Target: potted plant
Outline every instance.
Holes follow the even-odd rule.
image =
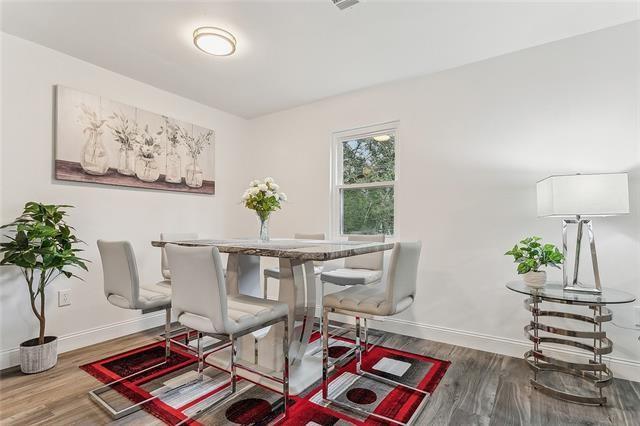
[[[25,373],[37,373],[53,367],[57,361],[57,336],[45,336],[45,288],[62,274],[66,279],[76,275],[68,268],[79,267],[86,270],[85,259],[78,257],[77,253],[83,250],[76,248],[80,241],[72,233],[73,228],[64,222],[67,205],[47,205],[28,201],[24,208],[23,214],[12,222],[0,228],[12,228],[12,235],[6,235],[9,241],[0,243],[0,251],[3,255],[0,265],[13,265],[19,267],[26,282],[30,300],[30,307],[39,322],[39,336],[21,343],[20,350],[21,370]]]
[[[263,241],[269,241],[268,224],[269,217],[272,212],[281,208],[281,202],[286,201],[287,197],[285,193],[279,191],[279,187],[271,177],[266,177],[264,181],[256,180],[252,181],[249,188],[244,193],[242,199],[244,206],[252,210],[256,211],[260,222],[260,239]]]
[[[518,243],[510,250],[505,253],[505,255],[514,256],[514,262],[518,264],[517,269],[518,274],[523,275],[524,282],[529,286],[535,288],[540,288],[544,286],[546,282],[546,271],[539,268],[550,266],[558,268],[564,261],[564,257],[557,247],[552,244],[545,244],[541,242],[541,238],[535,236],[525,238]]]

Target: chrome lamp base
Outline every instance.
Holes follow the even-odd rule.
[[[602,293],[595,243],[592,221],[589,219],[582,219],[579,215],[574,219],[564,219],[562,229],[562,240],[563,254],[565,261],[563,264],[563,287],[565,291],[570,291],[597,294]],[[595,281],[595,287],[587,287],[581,286],[578,280],[581,244],[583,233],[583,227],[586,226],[589,239],[590,249],[594,275]],[[577,231],[574,266],[573,277],[571,283],[569,282],[566,262],[567,254],[567,229],[569,224],[577,224]]]

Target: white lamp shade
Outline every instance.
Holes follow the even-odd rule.
[[[610,174],[596,174],[552,176],[537,183],[537,203],[538,217],[589,216],[603,216],[629,214],[629,202],[628,177],[626,173],[612,173]]]

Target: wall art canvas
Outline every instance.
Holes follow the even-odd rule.
[[[62,86],[56,86],[56,132],[55,179],[142,188],[210,194],[215,194],[214,168],[215,164],[215,134],[213,130],[204,128],[163,115]]]

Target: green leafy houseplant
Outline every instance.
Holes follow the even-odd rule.
[[[87,270],[85,260],[76,254],[82,250],[76,247],[81,241],[72,234],[73,228],[66,224],[64,220],[66,213],[65,208],[72,207],[67,205],[48,205],[32,202],[27,202],[24,208],[23,214],[12,222],[1,227],[13,229],[12,235],[6,235],[9,241],[0,243],[0,251],[3,255],[0,265],[13,265],[19,267],[25,279],[30,298],[31,308],[39,323],[39,331],[38,344],[42,346],[45,342],[45,288],[58,277],[62,275],[68,278],[76,275],[68,268],[77,267]]]
[[[517,269],[518,274],[525,274],[529,272],[540,272],[540,268],[550,266],[558,268],[564,261],[564,257],[557,247],[552,244],[543,244],[540,237],[534,236],[525,238],[518,243],[510,250],[504,254],[514,257],[514,262],[518,264]]]

